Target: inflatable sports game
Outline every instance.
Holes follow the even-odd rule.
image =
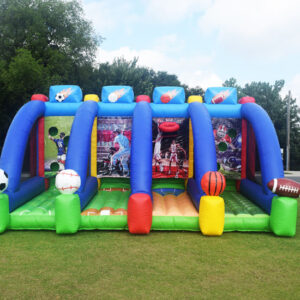
[[[135,234],[146,234],[153,230],[172,230],[199,231],[203,234],[217,236],[230,231],[257,231],[272,232],[279,236],[294,236],[296,231],[297,201],[299,194],[299,184],[284,178],[282,159],[276,132],[268,115],[251,97],[244,97],[238,101],[236,89],[227,87],[209,88],[205,93],[204,104],[200,96],[190,96],[186,103],[184,89],[180,87],[155,87],[152,98],[144,95],[135,96],[130,86],[106,86],[102,87],[101,102],[96,94],[83,96],[79,86],[50,86],[49,98],[44,95],[36,95],[19,110],[10,126],[2,151],[0,162],[0,233],[9,230],[55,230],[60,234],[74,233],[80,230],[127,230]],[[22,171],[26,149],[30,151],[30,178],[23,180]],[[255,182],[255,170],[256,158],[258,158],[262,176],[262,185]]]

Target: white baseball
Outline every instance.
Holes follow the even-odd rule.
[[[109,101],[114,103],[115,102],[118,100],[118,97],[116,93],[114,92],[113,92],[109,94],[108,99]]]
[[[63,194],[72,194],[74,193],[80,188],[81,182],[80,176],[77,173],[77,172],[71,169],[67,169],[59,172],[56,177],[55,184],[56,188]]]

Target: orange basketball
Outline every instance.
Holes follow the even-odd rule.
[[[99,211],[97,209],[89,208],[91,209],[87,209],[82,212],[81,215],[86,216],[94,216],[99,214]]]
[[[201,186],[203,190],[207,195],[216,196],[220,195],[224,190],[226,186],[226,182],[225,178],[222,173],[215,171],[210,171],[206,173],[205,173],[201,180]]]
[[[127,215],[127,210],[122,208],[118,208],[120,209],[116,209],[113,214],[116,215]]]

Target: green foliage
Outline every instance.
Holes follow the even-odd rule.
[[[274,124],[278,137],[281,148],[286,149],[286,138],[287,130],[286,126],[287,110],[287,95],[283,99],[280,94],[284,85],[284,81],[282,80],[275,81],[273,85],[266,82],[252,82],[242,87],[238,85],[236,79],[231,78],[224,82],[223,86],[231,86],[237,88],[239,98],[247,95],[255,98],[257,104],[261,105],[266,110]],[[290,106],[291,107],[290,114],[290,123],[291,129],[290,142],[291,146],[290,151],[290,168],[293,170],[300,170],[300,119],[296,102],[296,99],[291,99]],[[284,154],[284,163],[286,158]]]
[[[9,125],[17,110],[35,93],[41,93],[48,94],[49,85],[62,84],[81,84],[86,82],[87,74],[92,71],[96,50],[101,40],[94,32],[90,23],[84,19],[83,10],[79,1],[75,0],[70,1],[56,0],[0,0],[0,129],[0,144],[2,144]]]

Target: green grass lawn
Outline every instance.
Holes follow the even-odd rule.
[[[50,231],[9,231],[0,236],[0,299],[118,299],[153,299],[158,298],[191,299],[255,299],[300,299],[300,217],[298,213],[298,225],[296,238],[280,238],[268,233],[226,233],[221,237],[204,237],[200,233],[184,232],[152,232],[147,236],[135,236],[125,232],[85,231],[69,236],[60,236]]]

